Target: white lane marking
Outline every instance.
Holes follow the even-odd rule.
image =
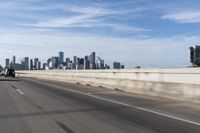
[[[90,92],[86,93],[89,95],[98,94],[117,94],[119,92],[111,91],[106,91],[102,92]]]
[[[143,108],[141,107],[135,106],[128,104],[120,102],[105,98],[98,96],[93,95],[90,93],[85,93],[70,89],[54,85],[38,81],[36,82],[39,82],[48,86],[53,86],[51,87],[59,88],[65,90],[67,90],[71,92],[76,93],[87,96],[102,100],[109,102],[110,102],[121,105],[133,108],[139,110],[140,110],[154,114],[169,118],[184,122],[191,124],[198,125],[196,126],[200,126],[200,123],[199,122],[195,122],[190,120],[185,119],[170,115],[162,113],[148,109]]]
[[[24,95],[24,94],[20,89],[16,89],[16,90],[19,94]]]
[[[24,95],[24,93],[19,89],[15,89],[19,94]],[[8,84],[8,81],[4,81],[7,82]]]

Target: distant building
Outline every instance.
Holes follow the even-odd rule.
[[[88,59],[89,57],[90,65],[90,69],[96,69],[96,61],[95,63],[96,54],[97,53],[93,52],[89,55]]]
[[[73,56],[73,58],[72,69],[76,69],[76,67],[78,63],[78,57],[77,56]]]
[[[57,69],[59,64],[59,57],[55,56],[53,57],[51,57],[52,66],[50,67],[53,69]]]
[[[73,65],[72,67],[73,63],[72,61],[71,61],[67,63],[67,68],[65,69],[73,69]]]
[[[121,69],[125,69],[125,66],[123,65],[121,65]]]
[[[113,65],[113,69],[120,69],[121,68],[121,64],[118,62],[114,62]]]
[[[12,59],[12,63],[15,64],[16,64],[16,59],[15,54]]]
[[[89,61],[88,56],[85,56],[84,61],[84,69],[90,69],[90,59]]]
[[[37,63],[37,70],[41,70],[41,62],[39,60]]]
[[[64,61],[64,52],[59,52],[59,64],[62,64]]]
[[[100,57],[97,57],[96,66],[97,69],[105,69],[104,63],[104,59],[103,61]]]
[[[74,64],[78,64],[78,57],[77,56],[73,56],[73,62]]]
[[[48,70],[48,64],[47,63],[43,63],[42,68],[42,70]]]
[[[67,63],[71,62],[70,61],[70,58],[66,58],[65,61]]]
[[[78,64],[76,64],[76,69],[84,69],[84,59],[82,58],[78,58]]]
[[[3,68],[0,64],[0,71],[4,70],[3,69]]]
[[[20,70],[25,70],[25,64],[24,60],[21,60],[21,65],[20,63],[18,68],[15,69]]]
[[[195,65],[200,66],[200,46],[195,45],[197,46],[193,47],[190,47],[190,59],[191,63],[195,66]]]
[[[16,63],[15,64],[15,69],[18,70],[23,70],[23,62],[22,64]]]
[[[30,68],[28,69],[33,70],[33,59],[30,59]]]
[[[34,70],[37,70],[38,69],[37,66],[39,59],[38,58],[34,58],[34,68],[33,66]]]
[[[15,54],[12,59],[12,68],[15,69],[16,69],[16,59]]]
[[[110,66],[106,64],[105,65],[105,69],[110,69]]]
[[[10,59],[6,58],[5,61],[5,68],[9,68],[10,66]]]
[[[24,61],[23,59],[24,65],[24,70],[29,70],[29,57],[24,57]]]

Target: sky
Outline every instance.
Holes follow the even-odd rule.
[[[19,62],[23,57],[27,56],[31,58],[37,57],[44,63],[49,57],[58,55],[59,50],[65,52],[65,57],[71,57],[75,55],[82,57],[89,54],[94,51],[107,62],[110,66],[114,60],[123,63],[128,69],[136,66],[147,67],[185,67],[190,65],[189,54],[189,47],[200,44],[200,0],[5,0],[0,0],[0,64],[5,65],[5,58],[11,58],[14,54]]]

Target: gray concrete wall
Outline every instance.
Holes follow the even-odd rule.
[[[200,68],[178,68],[174,69],[136,69],[114,70],[62,70],[40,71],[17,71],[17,75],[21,77],[29,77],[43,79],[54,80],[68,82],[85,84],[89,84],[95,86],[100,86],[112,89],[117,89],[122,90],[133,93],[145,94],[164,97],[177,99],[196,102],[200,102]]]

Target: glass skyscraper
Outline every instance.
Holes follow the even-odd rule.
[[[64,62],[64,52],[59,52],[59,62],[60,64]]]

